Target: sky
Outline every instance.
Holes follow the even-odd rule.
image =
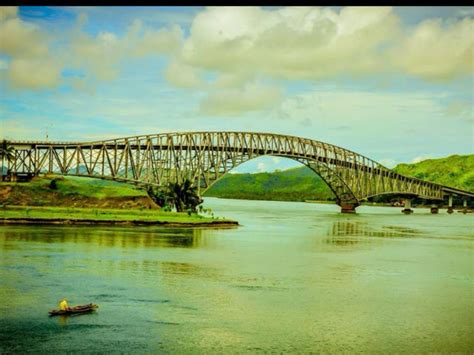
[[[277,133],[299,136],[334,144],[362,154],[392,168],[398,163],[474,152],[474,7],[129,7],[25,7],[0,7],[0,138],[15,140],[82,141],[181,131],[244,131]],[[265,157],[250,161],[237,168],[234,172],[270,171],[298,166],[295,161],[274,157]]]

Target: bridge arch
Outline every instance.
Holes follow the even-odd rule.
[[[346,183],[341,176],[338,175],[337,171],[329,166],[325,163],[314,161],[305,157],[291,156],[280,154],[268,154],[264,155],[260,155],[251,157],[248,155],[242,156],[238,163],[232,164],[230,170],[219,172],[216,178],[212,179],[208,185],[204,184],[204,187],[199,181],[198,184],[201,189],[202,194],[209,189],[231,171],[239,166],[252,160],[267,156],[272,156],[284,158],[299,162],[302,165],[307,167],[324,181],[336,197],[336,203],[339,205],[347,205],[353,208],[357,207],[359,205],[359,201],[350,188]]]

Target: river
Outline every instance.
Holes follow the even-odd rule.
[[[132,227],[2,226],[0,232],[0,352],[157,352],[161,353],[318,352],[474,352],[474,217],[460,213],[431,215],[428,210],[416,209],[413,215],[403,215],[398,208],[361,206],[356,215],[341,215],[336,205],[284,202],[246,201],[206,198],[205,207],[211,207],[216,215],[238,220],[242,226],[232,229],[169,229],[154,227]],[[94,302],[100,305],[96,313],[65,318],[47,316],[48,310],[55,308],[62,297],[66,297],[71,305]]]

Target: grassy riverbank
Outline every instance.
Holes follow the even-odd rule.
[[[7,206],[0,209],[0,223],[42,224],[103,224],[158,225],[187,226],[228,226],[237,225],[238,223],[230,220],[207,217],[199,215],[189,215],[185,213],[167,212],[163,212],[159,210],[134,210],[112,209],[82,208],[59,207],[17,206]]]
[[[102,209],[106,208],[119,209],[158,209],[159,207],[150,199],[145,191],[129,184],[122,183],[111,181],[81,177],[47,175],[33,178],[33,181],[20,183],[10,182],[0,182],[0,204],[7,205],[36,206],[75,207],[84,208],[97,208]]]

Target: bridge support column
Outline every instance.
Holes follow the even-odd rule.
[[[411,199],[408,198],[404,200],[404,210],[403,208],[402,213],[406,214],[410,214],[414,212],[413,211],[411,208]]]
[[[453,207],[453,200],[452,195],[449,195],[448,200],[448,206],[447,213],[452,214],[454,212]]]
[[[467,199],[464,199],[463,202],[463,209],[462,211],[465,215],[468,211],[467,204]]]
[[[341,211],[341,213],[356,213],[356,208],[358,205],[359,204],[349,203],[340,203]]]
[[[430,212],[433,214],[438,214],[439,210],[439,206],[436,204],[432,204],[431,207]]]

